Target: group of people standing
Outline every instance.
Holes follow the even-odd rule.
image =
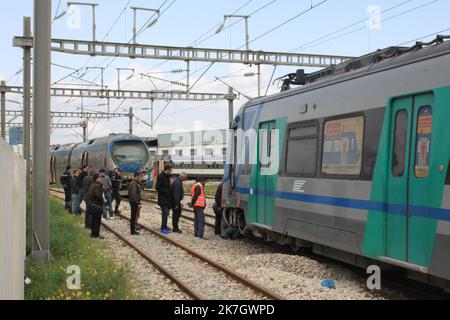
[[[60,176],[60,181],[63,186],[65,194],[65,208],[69,213],[77,216],[81,215],[81,204],[84,200],[86,206],[85,215],[85,227],[91,230],[91,238],[101,238],[100,231],[101,219],[114,219],[114,214],[120,214],[119,210],[121,199],[120,192],[122,181],[122,173],[118,167],[112,172],[107,172],[104,168],[97,173],[93,168],[87,166],[74,170],[72,175],[70,166],[66,166],[66,171]],[[113,210],[113,201],[115,201],[115,210]]]
[[[114,219],[114,215],[120,214],[119,210],[121,201],[122,173],[117,167],[112,173],[102,169],[97,173],[89,166],[74,170],[72,176],[69,165],[59,179],[65,190],[65,206],[67,211],[74,215],[81,215],[80,205],[84,199],[86,205],[85,218],[85,227],[91,230],[91,238],[100,238],[101,219]],[[164,234],[177,233],[183,233],[179,225],[182,214],[184,195],[184,184],[188,177],[186,173],[181,173],[178,177],[172,176],[172,167],[167,165],[163,172],[158,175],[155,187],[158,193],[157,202],[161,209],[162,215],[160,231]],[[206,178],[198,178],[191,189],[191,200],[187,205],[194,210],[194,236],[200,239],[205,239],[205,220],[206,198],[205,192]],[[142,173],[136,172],[128,187],[128,199],[131,211],[130,224],[130,233],[134,236],[140,235],[138,224],[141,208]],[[213,208],[216,217],[215,226],[215,234],[224,237],[224,228],[222,218],[222,183],[217,190]],[[168,217],[172,209],[172,230],[168,226]],[[115,201],[115,210],[112,209]]]
[[[183,233],[179,226],[179,221],[182,213],[184,196],[184,189],[183,184],[188,178],[186,173],[182,173],[177,177],[172,177],[172,166],[166,166],[161,174],[159,174],[155,187],[158,193],[158,204],[162,211],[161,233],[168,234],[171,232],[178,233]],[[205,214],[206,204],[205,187],[207,180],[206,178],[198,178],[191,189],[191,200],[188,205],[194,212],[194,236],[200,239],[204,239],[205,229]],[[221,235],[222,223],[222,207],[221,203],[222,193],[222,184],[220,184],[216,194],[216,202],[213,207],[216,214],[216,222],[215,235]],[[168,227],[168,218],[171,209],[173,213],[172,218],[172,231]]]

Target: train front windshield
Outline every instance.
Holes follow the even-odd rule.
[[[136,141],[124,141],[122,142],[116,142],[113,146],[113,150],[112,155],[114,160],[119,164],[143,163],[147,163],[149,158],[148,151],[146,147],[142,142]]]

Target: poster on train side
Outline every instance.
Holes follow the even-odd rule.
[[[431,106],[425,106],[420,109],[418,117],[417,132],[416,158],[415,163],[415,174],[417,178],[424,178],[428,177],[429,173],[430,163],[431,145],[432,131],[432,110]]]
[[[326,122],[324,130],[324,147],[323,152],[322,173],[330,175],[359,175],[361,171],[362,159],[363,138],[364,134],[364,119],[361,115],[360,117],[355,117],[336,120]]]

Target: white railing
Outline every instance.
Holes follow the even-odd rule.
[[[0,186],[0,300],[20,300],[24,298],[24,268],[26,248],[26,161],[14,152],[13,148],[0,138],[0,164],[2,179]]]

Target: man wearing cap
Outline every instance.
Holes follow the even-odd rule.
[[[172,171],[172,167],[170,165],[166,165],[162,173],[158,176],[156,184],[156,189],[158,193],[158,204],[161,208],[162,214],[161,233],[169,235],[170,231],[167,225],[168,221],[168,218],[172,203],[172,192],[170,180],[171,175]]]
[[[131,213],[130,226],[131,235],[139,235],[139,233],[136,229],[136,225],[137,221],[138,213],[141,207],[141,186],[142,176],[140,172],[136,172],[134,175],[134,179],[129,185],[128,191],[129,201],[131,209]]]

